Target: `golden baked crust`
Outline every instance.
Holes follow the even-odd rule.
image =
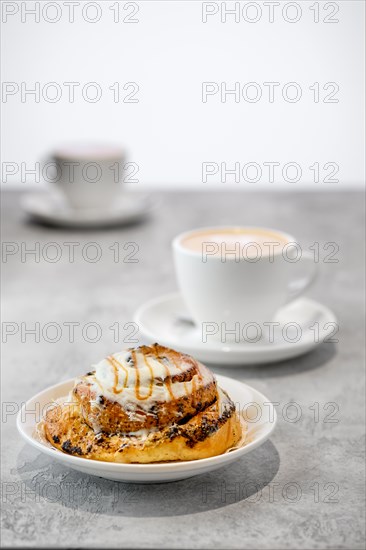
[[[158,351],[153,346],[138,348],[144,354],[157,353],[159,358],[168,356],[174,352],[174,360],[181,359],[187,367],[182,371],[180,382],[191,380],[193,371],[202,383],[200,387],[194,384],[190,386],[191,394],[171,398],[163,403],[155,403],[156,410],[146,415],[146,410],[140,410],[138,416],[126,414],[121,404],[104,398],[96,407],[91,406],[102,396],[95,395],[95,386],[88,384],[88,378],[95,373],[90,373],[77,382],[68,399],[48,410],[43,423],[44,435],[51,444],[61,451],[75,456],[102,461],[126,463],[146,463],[202,459],[221,454],[237,444],[243,438],[242,425],[236,412],[234,404],[226,393],[218,387],[213,376],[207,368],[186,356],[160,346]],[[163,383],[174,384],[174,371],[169,381],[164,379]],[[96,409],[99,418],[93,416]]]
[[[174,424],[160,430],[149,433],[147,437],[100,433],[96,434],[83,420],[78,403],[72,403],[56,406],[47,413],[44,428],[45,436],[52,445],[60,450],[73,455],[96,460],[126,463],[147,463],[168,461],[194,460],[222,454],[237,443],[242,436],[242,430],[240,421],[233,405],[226,393],[219,389],[219,399],[203,411],[199,412],[184,424]]]

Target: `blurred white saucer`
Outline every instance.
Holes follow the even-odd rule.
[[[280,309],[274,321],[280,324],[274,328],[273,337],[263,338],[255,342],[235,342],[234,336],[230,342],[229,336],[225,343],[208,335],[203,343],[202,331],[192,322],[179,293],[173,293],[150,301],[139,308],[135,314],[134,319],[143,335],[149,340],[189,354],[202,361],[223,366],[232,366],[255,365],[277,362],[305,354],[326,340],[337,339],[337,320],[334,314],[326,307],[316,301],[305,298],[300,298]]]
[[[95,227],[103,227],[119,225],[123,225],[139,221],[149,213],[153,207],[152,201],[147,196],[136,196],[133,194],[121,194],[115,202],[110,208],[96,209],[73,209],[66,205],[57,195],[50,193],[34,193],[23,196],[21,200],[21,205],[24,211],[33,219],[38,221],[56,226],[80,228]]]

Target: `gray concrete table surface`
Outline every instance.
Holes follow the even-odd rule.
[[[3,261],[3,323],[15,322],[20,329],[3,344],[2,391],[7,413],[2,422],[2,542],[4,546],[140,548],[296,548],[364,548],[364,540],[364,278],[362,232],[364,225],[364,198],[362,193],[216,192],[155,193],[160,205],[143,224],[101,231],[74,231],[48,228],[26,222],[19,206],[19,193],[3,193],[3,240],[19,246],[19,251]],[[282,229],[296,236],[305,249],[320,242],[320,277],[308,294],[333,309],[339,320],[338,344],[324,343],[308,355],[273,365],[239,368],[214,367],[214,371],[248,383],[278,403],[279,423],[270,441],[228,467],[183,481],[166,484],[145,485],[117,483],[71,471],[25,444],[15,430],[15,410],[20,404],[44,388],[89,370],[90,365],[128,342],[134,310],[148,299],[176,290],[170,247],[171,238],[185,229],[216,224],[260,225]],[[23,330],[39,322],[41,331],[50,322],[60,324],[61,338],[52,344],[52,330],[37,341]],[[97,323],[103,336],[92,344],[93,330],[83,339],[82,331],[87,323]],[[327,242],[338,243],[337,263],[323,262],[330,249],[322,250]],[[137,242],[136,264],[121,261],[134,247],[123,250],[123,244]],[[96,263],[87,262],[86,253],[92,256],[96,248],[84,244],[97,242],[103,255]],[[40,246],[40,262],[30,255],[22,259],[20,250]],[[57,262],[48,261],[56,250],[44,245],[51,242],[60,243],[61,257]],[[69,341],[67,322],[76,322],[74,343]],[[118,241],[121,254],[120,261],[114,261],[113,253]],[[74,263],[69,257],[70,242],[76,243]],[[119,328],[118,344],[112,326]]]

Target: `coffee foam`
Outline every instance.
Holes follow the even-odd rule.
[[[223,229],[209,230],[193,233],[183,238],[180,244],[186,249],[211,256],[221,256],[228,255],[234,256],[234,254],[240,256],[244,254],[248,257],[254,258],[259,254],[262,256],[269,256],[270,253],[277,252],[281,252],[284,246],[289,242],[283,235],[270,231],[258,229],[236,229]]]

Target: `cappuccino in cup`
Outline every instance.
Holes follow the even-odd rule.
[[[300,295],[314,281],[316,274],[316,265],[312,254],[301,249],[295,238],[281,231],[258,227],[215,227],[194,230],[177,236],[172,243],[175,267],[178,283],[182,296],[195,323],[199,326],[210,323],[229,328],[238,323],[242,326],[252,324],[262,326],[275,320],[276,314],[280,308]]]
[[[219,230],[215,229],[211,230],[198,231],[187,235],[181,242],[182,246],[193,252],[201,253],[203,259],[212,256],[217,257],[224,261],[226,257],[233,257],[235,261],[239,261],[241,257],[254,261],[263,255],[270,257],[291,242],[282,234],[258,228],[257,229],[233,228]]]

